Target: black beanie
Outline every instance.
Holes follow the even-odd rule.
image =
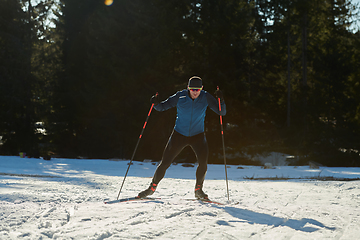
[[[202,79],[200,77],[194,76],[190,78],[188,83],[188,87],[201,88],[202,86]]]

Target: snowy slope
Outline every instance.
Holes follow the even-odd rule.
[[[55,159],[49,161],[0,156],[0,239],[358,239],[360,231],[360,190],[359,181],[327,181],[305,180],[297,178],[313,177],[360,178],[360,168],[331,168],[309,169],[309,167],[277,167],[277,169],[262,169],[258,167],[244,166],[244,170],[232,165],[228,170],[230,197],[230,203],[227,200],[224,165],[210,165],[203,190],[214,200],[225,203],[224,205],[207,204],[196,201],[185,201],[186,198],[193,198],[195,168],[186,168],[179,165],[172,165],[153,196],[162,198],[154,201],[141,201],[106,205],[102,201],[116,199],[124,175],[126,171],[128,161]],[[147,187],[157,166],[147,163],[135,162],[131,167],[123,189],[120,198],[131,197]],[[286,181],[252,181],[247,178],[268,178],[270,177],[294,178]]]

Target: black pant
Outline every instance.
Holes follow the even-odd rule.
[[[207,170],[208,152],[208,146],[206,138],[205,133],[198,134],[194,136],[190,137],[186,137],[175,131],[173,131],[164,150],[162,160],[158,166],[155,172],[153,179],[153,183],[158,184],[165,175],[166,170],[172,163],[177,155],[187,146],[191,146],[197,158],[198,162],[198,166],[196,172],[196,185],[202,185],[204,181]]]

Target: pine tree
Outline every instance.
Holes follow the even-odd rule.
[[[1,13],[0,38],[1,50],[2,52],[0,57],[1,65],[0,81],[1,87],[1,111],[2,117],[1,130],[3,143],[2,150],[2,154],[16,154],[20,151],[31,153],[36,150],[35,128],[34,105],[32,93],[33,83],[35,79],[31,72],[32,68],[31,66],[32,48],[33,44],[36,39],[35,31],[33,29],[33,8],[29,1],[26,11],[23,11],[23,2],[19,1],[2,1],[0,9]]]

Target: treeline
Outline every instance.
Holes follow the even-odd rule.
[[[0,130],[1,141],[0,154],[14,155],[21,151],[33,156],[52,154],[64,157],[115,158],[130,158],[150,107],[149,98],[158,91],[162,100],[185,87],[189,78],[194,75],[202,76],[205,89],[212,94],[218,85],[224,94],[228,114],[224,117],[226,150],[231,164],[255,164],[254,157],[275,151],[297,156],[295,164],[301,164],[313,160],[328,166],[359,166],[360,132],[360,32],[351,29],[351,21],[357,18],[359,7],[346,0],[246,0],[196,0],[181,0],[177,1],[151,0],[116,1],[107,7],[102,0],[43,0],[39,3],[27,0],[1,0],[0,5]],[[152,112],[135,158],[159,160],[175,121],[176,109],[165,112]],[[206,131],[210,149],[210,163],[222,162],[222,146],[218,116],[209,110],[206,119]],[[178,161],[194,161],[194,154],[189,149],[178,157]],[[43,126],[46,132],[39,131],[39,125]]]

